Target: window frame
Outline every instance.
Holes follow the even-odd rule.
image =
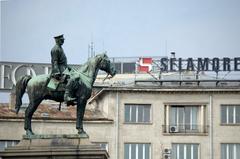
[[[4,149],[3,150],[9,147],[11,147],[16,145],[21,141],[19,140],[0,140],[1,143],[4,143]],[[2,150],[0,147],[0,152]],[[9,145],[7,144],[12,143]]]
[[[240,126],[240,121],[238,122],[236,121],[237,117],[236,119],[237,116],[236,111],[236,107],[239,107],[240,109],[240,104],[221,104],[220,107],[220,125],[223,126]],[[229,107],[233,107],[233,122],[229,122]],[[222,112],[223,107],[226,107],[226,115],[225,119],[226,117],[226,122],[223,122],[223,110]]]
[[[125,142],[123,147],[124,149],[123,158],[125,159],[125,153],[126,153],[125,149],[125,145],[127,144],[134,145],[132,144],[139,145],[136,147],[139,147],[140,144],[145,145],[149,145],[149,159],[153,158],[152,157],[152,147],[151,143],[137,142]],[[136,151],[136,155],[137,153],[139,151]]]
[[[123,114],[124,119],[123,120],[124,124],[141,124],[145,125],[152,124],[152,104],[146,103],[148,104],[144,103],[124,103],[124,108],[123,112],[124,116]],[[149,107],[149,121],[147,122],[142,121],[144,122],[141,122],[137,121],[139,119],[138,116],[138,111],[139,109],[137,107],[139,106],[145,106]],[[136,122],[130,121],[126,121],[126,108],[127,106],[134,107],[136,107],[136,114],[135,112],[136,118]],[[130,108],[129,114],[130,114],[129,116],[133,115],[131,113],[131,111],[133,109]],[[144,121],[144,116],[143,119]],[[144,110],[143,111],[144,113]]]
[[[200,143],[173,143],[171,145],[171,159],[173,159],[173,155],[172,157],[173,153],[173,146],[174,144],[177,145],[181,145],[179,144],[184,145],[184,151],[186,150],[185,147],[185,146],[190,145],[191,145],[191,151],[193,151],[192,146],[194,145],[198,145],[198,159],[201,159],[201,150],[200,146],[201,148]],[[183,152],[184,155],[187,154],[187,153],[188,152]],[[192,155],[191,158],[192,159]]]
[[[167,104],[165,102],[165,111],[166,113],[166,107],[169,106],[169,108],[168,117],[165,113],[165,130],[166,129],[165,131],[172,134],[191,133],[201,133],[201,129],[206,126],[205,119],[206,121],[206,116],[203,120],[203,125],[201,125],[201,113],[205,114],[206,108],[206,104],[192,103],[187,103],[189,104],[184,103],[180,103],[174,104],[176,103]],[[183,109],[183,118],[184,122],[182,125],[178,123],[175,125],[172,124],[171,121],[171,115],[173,108],[174,107],[177,109],[175,110],[180,109],[181,106]],[[186,113],[187,107],[196,108],[197,108],[197,111],[196,124],[193,124],[193,116],[192,116],[193,111],[191,108],[190,118],[190,122],[192,123],[188,124],[186,122]],[[179,128],[179,132],[174,133],[170,131],[170,127],[172,126],[178,126]],[[201,112],[201,106],[204,106],[204,108],[203,112]],[[166,123],[167,119],[166,118],[167,116],[168,118],[168,123]],[[176,116],[178,117],[178,115]],[[180,119],[176,119],[178,120]]]
[[[222,146],[224,145],[228,146],[227,150],[228,149],[226,153],[226,155],[228,151],[229,153],[229,145],[235,146],[233,148],[233,152],[234,150],[235,154],[233,154],[233,156],[238,157],[234,155],[236,154],[237,156],[237,145],[239,145],[240,147],[240,143],[221,143],[220,146],[220,152],[221,156],[220,154],[220,159],[224,159],[222,155],[223,151],[222,153]],[[234,157],[232,158],[235,159]],[[228,155],[229,157],[229,154]]]

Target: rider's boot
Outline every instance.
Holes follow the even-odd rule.
[[[65,92],[64,96],[64,100],[67,105],[67,106],[74,105],[75,105],[74,100],[75,102],[76,98],[71,97],[71,94],[69,89],[66,89]]]

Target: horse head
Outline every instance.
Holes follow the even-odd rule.
[[[112,76],[112,77],[115,76],[116,72],[116,70],[114,66],[111,62],[108,56],[104,53],[97,56],[99,56],[99,61],[98,65],[99,69],[104,71]]]

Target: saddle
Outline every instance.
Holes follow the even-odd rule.
[[[47,83],[47,88],[51,90],[52,91],[65,91],[65,87],[71,75],[71,72],[67,67],[64,72],[63,72],[61,77],[59,73],[59,76],[55,76],[55,77],[50,75],[48,80]]]

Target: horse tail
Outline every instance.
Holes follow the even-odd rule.
[[[15,110],[17,115],[19,111],[22,104],[22,98],[25,92],[25,90],[27,86],[28,81],[32,78],[30,77],[32,76],[27,75],[23,76],[17,81],[16,86],[16,99]]]

